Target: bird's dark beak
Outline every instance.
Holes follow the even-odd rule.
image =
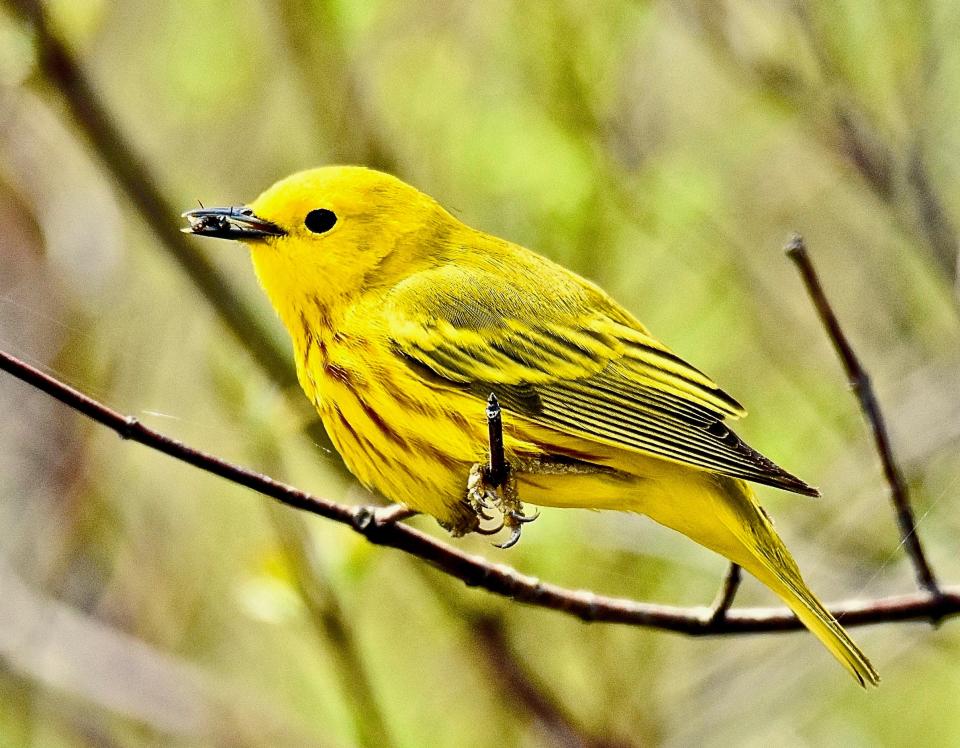
[[[216,238],[235,240],[254,240],[286,235],[285,231],[272,222],[256,217],[250,208],[241,206],[236,207],[203,208],[187,211],[182,214],[189,222],[189,227],[181,229],[185,233]]]

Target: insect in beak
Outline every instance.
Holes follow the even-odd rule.
[[[287,233],[274,223],[258,217],[246,206],[234,206],[233,207],[201,208],[187,211],[182,214],[189,222],[189,227],[181,229],[185,233],[208,237],[238,240],[262,239],[268,237],[282,236]]]

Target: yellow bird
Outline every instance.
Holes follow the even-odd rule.
[[[249,245],[256,274],[292,339],[299,381],[349,469],[365,484],[392,500],[432,515],[455,535],[478,530],[488,495],[498,498],[508,526],[516,528],[525,518],[519,500],[542,506],[611,509],[641,513],[737,563],[776,593],[862,685],[879,683],[871,663],[807,586],[747,480],[813,496],[819,493],[748,446],[723,423],[746,414],[742,407],[705,375],[658,342],[638,320],[594,284],[527,249],[466,226],[429,197],[392,176],[362,167],[344,166],[301,171],[275,184],[248,206],[188,211],[189,231],[199,235],[240,240]],[[482,405],[493,392],[504,408],[503,436],[512,482],[493,491],[476,468],[485,458],[489,443]]]

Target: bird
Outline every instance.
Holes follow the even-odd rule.
[[[185,212],[188,233],[243,242],[249,248],[255,275],[291,338],[298,380],[348,469],[366,486],[415,511],[430,515],[455,536],[478,531],[494,504],[517,539],[520,527],[531,519],[522,505],[623,511],[642,514],[739,565],[775,593],[864,688],[880,680],[872,664],[808,586],[752,487],[753,482],[815,497],[819,492],[746,444],[727,424],[745,415],[744,408],[709,377],[661,343],[636,317],[595,284],[529,249],[465,225],[431,197],[394,176],[362,166],[325,166],[299,172],[277,182],[248,205],[196,209]],[[483,411],[491,395],[502,412],[502,439],[509,479],[497,483],[485,469],[491,437]]]

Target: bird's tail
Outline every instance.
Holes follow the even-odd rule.
[[[879,684],[879,676],[867,658],[833,616],[809,589],[795,570],[775,567],[764,559],[759,564],[748,570],[769,587],[785,602],[801,621],[826,647],[841,664],[865,687]]]
[[[632,454],[615,453],[606,461],[622,472],[616,475],[564,473],[538,475],[530,482],[521,475],[520,495],[538,505],[624,510],[641,513],[737,563],[776,593],[833,655],[864,686],[878,684],[879,678],[869,661],[836,620],[806,585],[794,560],[758,502],[750,485],[741,480],[693,469],[682,470],[668,461]],[[633,473],[636,479],[626,484],[622,478],[622,473]]]
[[[806,585],[793,558],[775,531],[769,519],[757,502],[749,485],[739,480],[721,479],[722,490],[730,497],[735,512],[724,517],[725,524],[740,540],[745,553],[736,561],[778,595],[804,624],[826,647],[841,664],[865,687],[879,684],[879,676],[868,659],[833,616]],[[758,516],[750,522],[738,521],[740,514],[755,512]]]

